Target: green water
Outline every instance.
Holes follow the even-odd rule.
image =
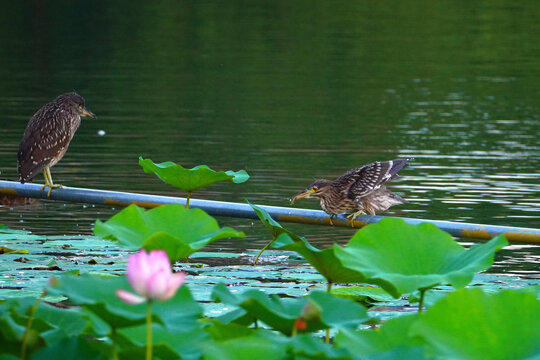
[[[76,90],[86,98],[87,105],[99,118],[84,120],[63,160],[51,170],[54,181],[71,186],[184,196],[140,169],[137,156],[149,157],[157,162],[171,160],[189,167],[204,163],[217,170],[246,170],[253,176],[245,185],[219,184],[193,194],[200,198],[288,206],[288,199],[316,178],[334,178],[349,169],[372,161],[406,157],[416,158],[391,188],[411,202],[388,211],[388,215],[540,228],[540,92],[538,87],[540,72],[540,13],[535,1],[421,1],[410,2],[394,1],[244,1],[232,2],[188,1],[176,2],[40,1],[2,2],[0,16],[0,170],[2,179],[16,179],[16,151],[27,121],[38,108],[61,93]],[[0,223],[42,234],[91,234],[94,219],[106,220],[119,209],[46,202],[37,205],[0,209]],[[496,271],[539,277],[540,248],[516,244],[498,256]],[[240,219],[220,218],[220,223],[246,232],[246,239],[216,242],[210,250],[243,250],[259,248],[269,239],[261,225]],[[322,245],[349,239],[354,230],[292,224],[291,229]],[[297,206],[319,208],[317,203],[305,200]]]

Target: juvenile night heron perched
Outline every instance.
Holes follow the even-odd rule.
[[[384,211],[394,205],[406,203],[405,199],[387,189],[384,184],[397,176],[398,171],[404,167],[411,159],[397,159],[389,161],[375,162],[350,170],[333,181],[327,180],[317,180],[308,186],[308,188],[295,195],[291,200],[292,203],[301,198],[315,197],[320,199],[320,205],[322,209],[333,217],[341,213],[351,213],[346,217],[352,221],[359,215],[367,213],[373,215],[377,212]]]
[[[30,180],[38,173],[42,171],[45,178],[45,183],[41,190],[49,186],[48,197],[53,189],[62,186],[53,183],[50,171],[50,167],[54,166],[64,155],[73,137],[81,122],[81,116],[88,116],[95,118],[94,114],[85,107],[85,100],[75,92],[63,94],[41,108],[33,115],[29,121],[20,144],[18,154],[18,171],[20,182],[24,183]]]

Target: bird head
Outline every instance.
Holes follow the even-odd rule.
[[[75,92],[66,93],[59,96],[55,101],[60,104],[65,106],[66,105],[69,107],[76,109],[76,110],[80,116],[86,116],[96,118],[95,114],[85,107],[85,102],[84,98]]]
[[[332,181],[321,179],[323,180],[317,180],[311,184],[304,190],[295,195],[291,199],[291,204],[294,204],[295,201],[301,198],[309,198],[313,197],[318,198],[324,197],[327,192],[332,189]]]

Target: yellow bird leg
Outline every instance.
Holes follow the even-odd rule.
[[[331,215],[329,220],[331,225],[336,225],[333,223],[333,219],[336,215],[333,214]]]
[[[47,197],[51,197],[50,196],[52,189],[62,187],[62,185],[56,184],[53,183],[52,177],[50,171],[50,167],[48,166],[43,170],[43,174],[45,179],[45,184],[41,187],[41,191],[42,191],[47,187],[49,187],[49,190],[47,194]]]
[[[351,221],[351,226],[354,227],[354,220],[360,215],[364,215],[367,213],[363,210],[359,210],[359,211],[352,213],[347,216],[347,219]]]

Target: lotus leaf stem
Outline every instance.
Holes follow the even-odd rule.
[[[421,313],[423,312],[423,308],[425,293],[427,289],[420,289],[420,294],[419,307],[418,312]]]
[[[27,347],[31,329],[35,313],[36,310],[42,298],[43,294],[41,294],[36,300],[35,302],[30,309],[30,311],[28,315],[28,320],[26,328],[24,333],[23,336],[21,348],[20,358],[21,360],[25,360],[26,359]]]
[[[114,360],[118,360],[117,345],[117,338],[116,327],[113,326],[111,329],[112,350],[112,355]]]
[[[191,191],[189,191],[187,192],[186,203],[186,208],[189,209],[189,204],[191,195]]]
[[[325,341],[328,345],[330,342],[330,329],[328,328],[326,330]],[[332,283],[330,280],[327,285],[327,293],[331,293]]]
[[[260,251],[257,255],[254,261],[254,265],[258,265],[257,264],[259,258],[266,249],[271,245],[274,240],[272,240],[266,244]]]
[[[146,318],[147,330],[147,339],[146,356],[146,360],[151,360],[152,358],[152,347],[153,349],[152,340],[152,311],[151,313],[152,300],[148,298],[147,305],[147,314]]]

